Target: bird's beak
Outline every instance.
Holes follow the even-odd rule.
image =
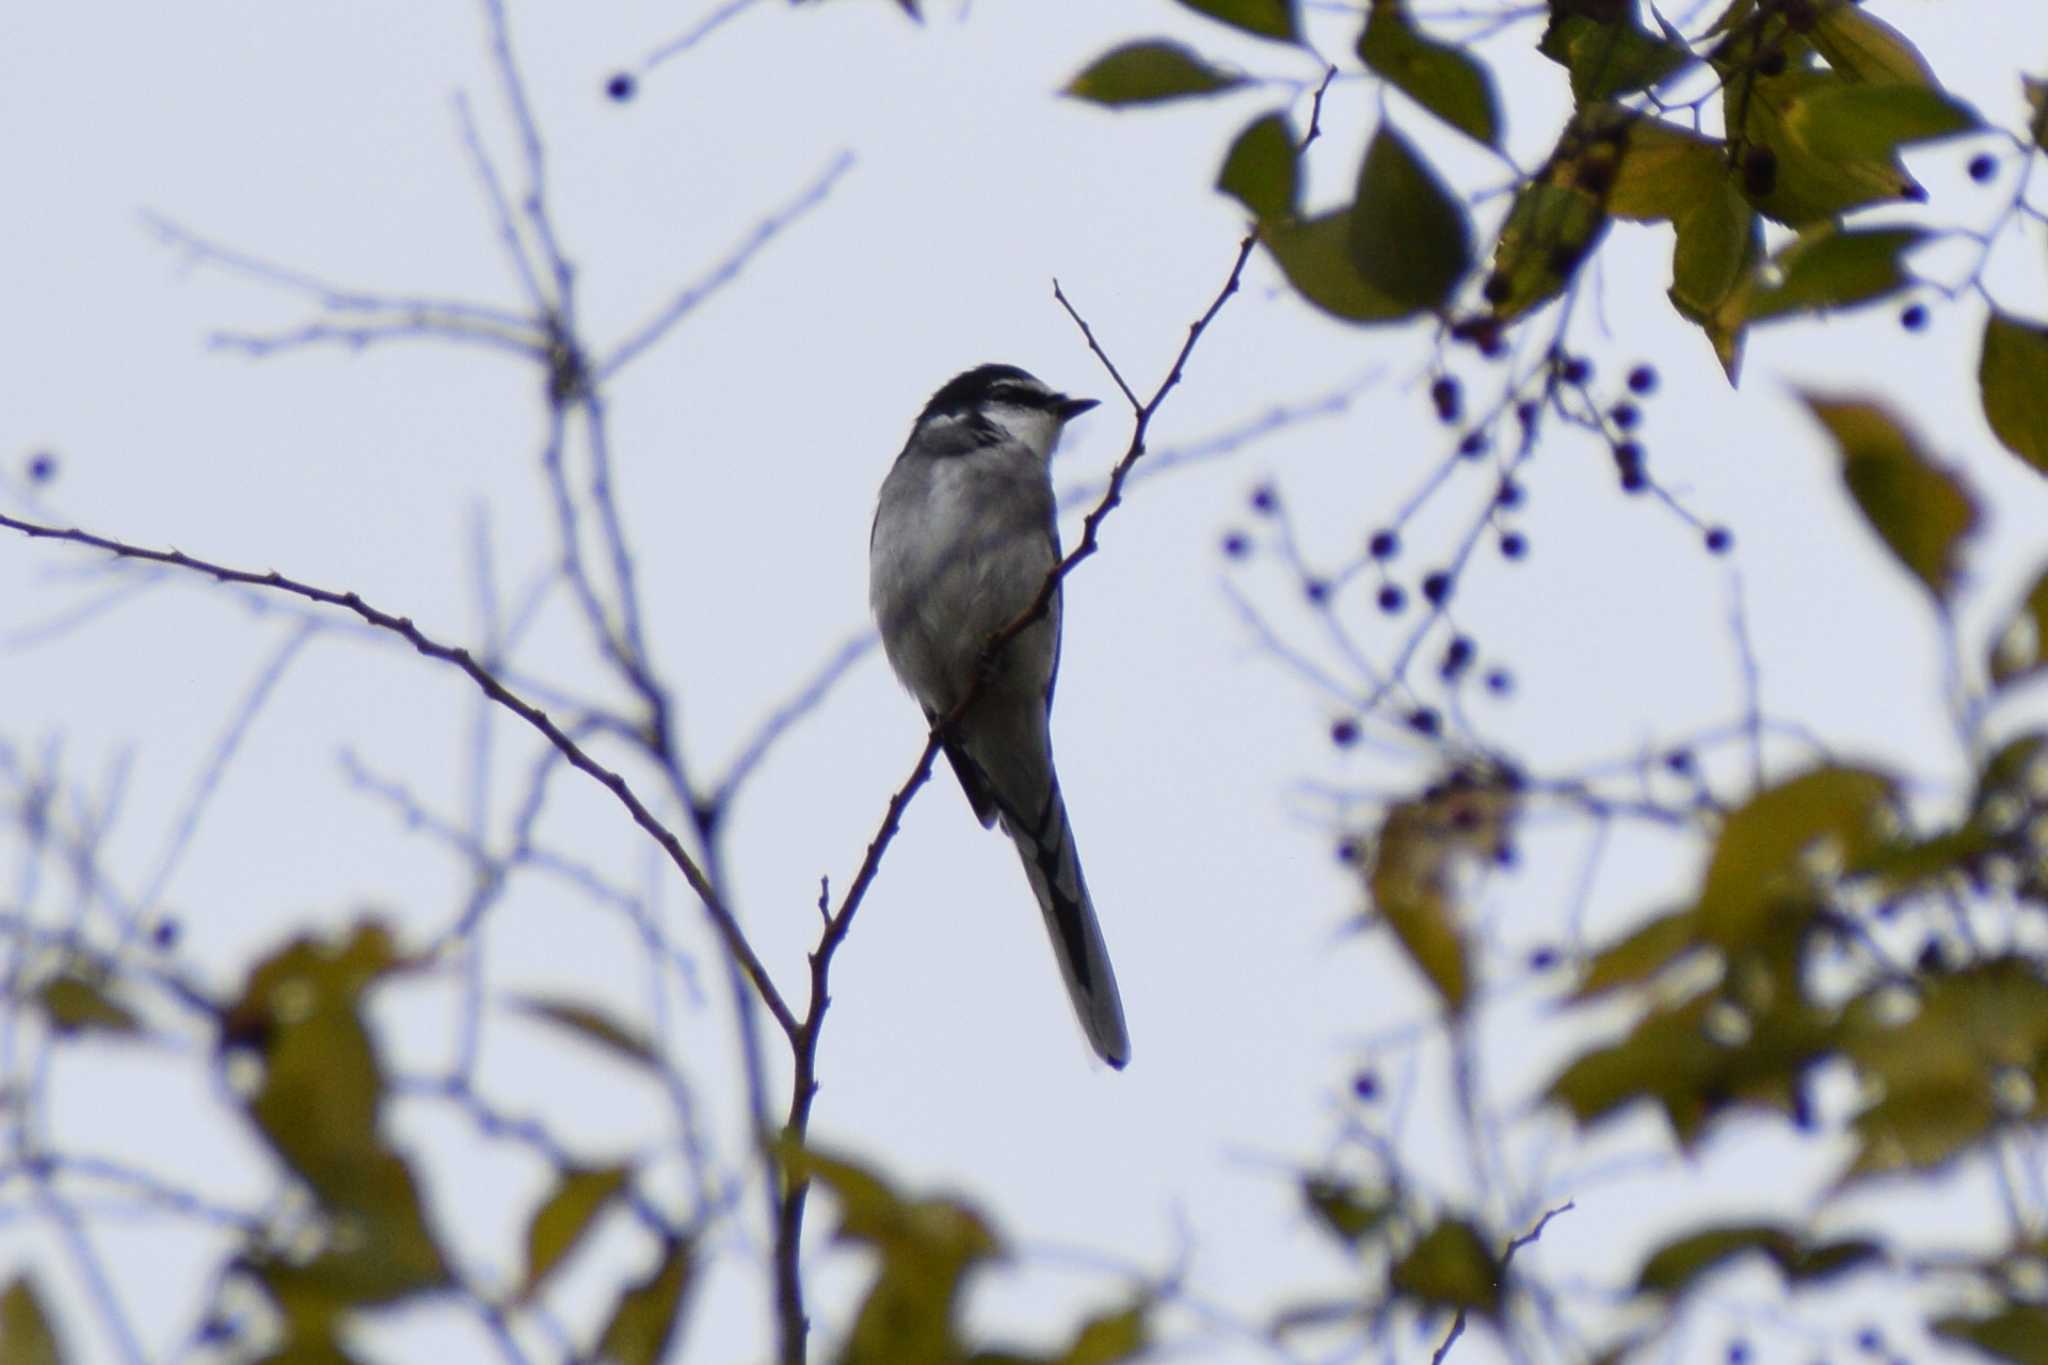
[[[1058,401],[1056,409],[1062,422],[1070,421],[1087,411],[1097,406],[1099,401],[1091,398],[1075,398],[1063,396]]]

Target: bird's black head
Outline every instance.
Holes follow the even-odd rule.
[[[992,406],[1002,405],[1046,412],[1065,422],[1096,405],[1096,400],[1071,398],[1056,391],[1021,368],[1005,364],[985,364],[956,376],[933,395],[919,416],[920,423],[939,415],[967,416],[979,413]]]

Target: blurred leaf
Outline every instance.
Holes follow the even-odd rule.
[[[1523,315],[1560,294],[1581,263],[1592,253],[1609,225],[1599,199],[1583,190],[1538,180],[1519,190],[1504,222],[1493,255],[1493,265],[1484,293],[1495,317],[1505,321]]]
[[[1123,45],[1102,56],[1071,81],[1063,92],[1070,96],[1113,107],[1213,94],[1245,84],[1243,78],[1218,70],[1183,45],[1155,39]]]
[[[1575,103],[1587,104],[1658,85],[1694,60],[1690,50],[1681,43],[1652,35],[1636,21],[1633,5],[1613,6],[1616,16],[1606,21],[1583,14],[1568,14],[1555,9],[1537,50],[1568,70]]]
[[[666,1356],[682,1314],[683,1301],[694,1277],[694,1243],[681,1238],[667,1241],[660,1260],[646,1279],[624,1290],[602,1332],[597,1349],[598,1358],[620,1365],[658,1365]]]
[[[1726,193],[1729,178],[1725,143],[1656,118],[1628,115],[1617,125],[1622,137],[1622,151],[1604,202],[1606,211],[1616,217],[1642,221],[1683,221]]]
[[[2022,75],[2023,96],[2031,112],[2029,131],[2037,147],[2048,152],[2048,82]]]
[[[1835,3],[1819,12],[1808,35],[1814,46],[1837,72],[1852,80],[1876,84],[1906,84],[1937,87],[1932,72],[1913,44],[1894,28],[1852,3]]]
[[[1980,1318],[1952,1315],[1939,1318],[1931,1324],[1938,1335],[1966,1343],[1990,1355],[2021,1365],[2048,1365],[2048,1307],[2032,1304],[2008,1303],[1990,1315]]]
[[[1393,1200],[1383,1195],[1366,1193],[1351,1183],[1330,1177],[1310,1176],[1303,1179],[1304,1198],[1317,1219],[1337,1240],[1354,1247],[1363,1239],[1383,1225],[1394,1208]]]
[[[554,1023],[630,1061],[651,1068],[659,1069],[661,1062],[652,1044],[637,1031],[617,1022],[598,1009],[578,1002],[531,996],[511,996],[506,1003],[515,1010]]]
[[[1434,42],[1416,31],[1404,0],[1371,0],[1367,23],[1356,48],[1365,65],[1442,120],[1484,144],[1498,147],[1500,127],[1497,101],[1487,69],[1459,47]]]
[[[1860,1147],[1847,1179],[1906,1168],[1924,1170],[1941,1166],[1989,1134],[1999,1122],[2037,1122],[2048,1115],[2048,987],[2034,963],[2022,958],[1993,958],[1948,973],[1921,977],[1917,1001],[1897,986],[1879,986],[1852,1001],[1845,1015],[1844,1050],[1871,1085],[1876,1097],[1853,1121]]]
[[[1684,955],[1700,945],[1699,915],[1691,906],[1655,917],[1627,936],[1597,953],[1590,961],[1573,997],[1579,1000],[1589,999],[1619,987],[1645,985]]]
[[[1285,115],[1273,112],[1253,120],[1231,145],[1216,186],[1243,204],[1257,220],[1293,218],[1299,194],[1299,173],[1295,140]]]
[[[1470,235],[1464,212],[1402,137],[1384,120],[1369,146],[1360,173],[1356,198],[1351,210],[1348,246],[1357,273],[1376,291],[1401,303],[1410,312],[1437,308],[1450,295],[1471,264]]]
[[[1506,1267],[1489,1251],[1481,1235],[1468,1223],[1450,1218],[1429,1229],[1406,1255],[1401,1257],[1390,1267],[1389,1280],[1395,1293],[1433,1308],[1469,1311],[1489,1320],[1499,1319]]]
[[[1820,223],[1808,228],[1780,251],[1769,267],[1753,261],[1749,279],[1739,293],[1741,306],[1748,320],[1760,320],[1797,311],[1827,311],[1875,301],[1911,283],[1899,259],[1928,236],[1912,227],[1841,231],[1835,223]]]
[[[1985,325],[1978,376],[1982,405],[1990,427],[2001,443],[2042,474],[2048,474],[2048,329],[2026,323],[1994,310]]]
[[[1031,1355],[1010,1351],[978,1351],[968,1358],[968,1365],[1116,1365],[1139,1358],[1149,1346],[1147,1315],[1149,1305],[1141,1303],[1107,1311],[1085,1321],[1067,1346],[1054,1355]]]
[[[62,1036],[86,1032],[99,1032],[117,1035],[132,1035],[141,1029],[135,1016],[106,992],[97,972],[75,963],[44,982],[34,993],[34,999],[47,1018],[52,1029]]]
[[[1718,1226],[1686,1234],[1661,1247],[1645,1261],[1638,1277],[1637,1292],[1667,1295],[1684,1292],[1696,1279],[1730,1259],[1753,1251],[1768,1257],[1790,1284],[1826,1279],[1885,1256],[1882,1246],[1872,1241],[1856,1240],[1810,1245],[1796,1231],[1768,1224]]]
[[[385,1146],[377,1131],[384,1081],[360,1013],[364,995],[379,979],[405,966],[385,926],[365,921],[340,941],[299,939],[255,966],[242,995],[223,1019],[222,1046],[254,1052],[261,1074],[246,1102],[248,1113],[277,1154],[307,1184],[322,1208],[327,1234],[311,1259],[278,1257],[255,1261],[252,1270],[282,1310],[294,1348],[326,1349],[338,1314],[355,1306],[385,1303],[447,1283],[447,1270],[425,1218],[417,1188],[405,1163]]]
[[[1414,309],[1374,287],[1360,275],[1350,251],[1352,209],[1348,206],[1307,220],[1261,220],[1259,235],[1292,285],[1309,303],[1343,320],[1368,323],[1398,321],[1411,315]]]
[[[1470,861],[1493,862],[1510,842],[1519,806],[1513,790],[1485,773],[1461,770],[1414,800],[1397,803],[1388,812],[1375,841],[1367,882],[1372,908],[1383,917],[1451,1014],[1463,1012],[1472,984],[1456,892],[1459,867]]]
[[[1892,417],[1871,403],[1826,398],[1807,392],[1801,398],[1831,434],[1842,457],[1845,481],[1863,516],[1897,558],[1944,605],[1960,573],[1960,548],[1980,520],[1976,502],[1958,474],[1934,465]]]
[[[1697,910],[1702,938],[1729,948],[1752,947],[1773,930],[1772,918],[1789,914],[1788,903],[1809,901],[1813,876],[1810,860],[1826,849],[1837,868],[1852,863],[1879,842],[1879,815],[1895,793],[1890,779],[1871,770],[1824,766],[1757,793],[1725,818],[1703,880]]]
[[[11,1365],[61,1365],[63,1355],[53,1327],[30,1281],[23,1275],[12,1280],[0,1296],[0,1355]]]
[[[1297,44],[1300,38],[1297,18],[1292,0],[1178,0],[1183,6],[1252,35]]]
[[[1698,324],[1708,337],[1731,385],[1738,380],[1743,340],[1747,324],[1745,313],[1749,276],[1763,255],[1763,236],[1760,216],[1732,186],[1725,185],[1677,223],[1671,300],[1681,315]]]
[[[1744,193],[1766,216],[1798,228],[1874,202],[1922,197],[1923,192],[1898,163],[1897,151],[1903,145],[1970,130],[1980,124],[1973,112],[1936,90],[1917,85],[1871,85],[1854,82],[1836,72],[1794,68],[1777,77],[1746,76],[1725,97],[1742,112],[1739,162]]]
[[[2018,608],[1995,636],[1989,658],[1989,672],[1995,686],[2002,687],[2031,678],[2048,667],[2048,568],[2044,568]]]
[[[1848,232],[1829,222],[1809,228],[1777,255],[1774,261],[1779,277],[1777,285],[1757,288],[1749,295],[1745,309],[1751,322],[1800,311],[1817,312],[1844,308],[1881,299],[1909,282],[1899,260],[1904,253],[1926,239],[1926,233],[1916,228],[1883,228]]]
[[[939,1199],[906,1200],[865,1167],[787,1143],[782,1150],[788,1180],[814,1179],[835,1194],[842,1212],[837,1238],[869,1246],[880,1259],[876,1278],[858,1312],[842,1358],[846,1365],[907,1365],[911,1362],[945,1362],[964,1354],[957,1339],[955,1321],[959,1296],[968,1271],[1002,1254],[1000,1243],[979,1213],[959,1202]]]
[[[1565,1105],[1581,1125],[1605,1119],[1644,1099],[1658,1104],[1682,1146],[1691,1148],[1711,1120],[1736,1106],[1760,1107],[1782,1115],[1797,1112],[1804,1073],[1836,1046],[1832,1016],[1804,1001],[1795,978],[1800,937],[1796,925],[1779,925],[1780,940],[1767,951],[1747,952],[1729,963],[1724,974],[1747,1003],[1747,1008],[1721,994],[1701,994],[1683,1003],[1651,1010],[1617,1043],[1587,1050],[1570,1061],[1547,1089],[1549,1098]]]
[[[523,1301],[576,1246],[614,1197],[625,1187],[629,1172],[623,1165],[593,1168],[569,1167],[560,1173],[553,1191],[536,1211],[529,1224],[526,1241],[526,1277],[519,1296]]]

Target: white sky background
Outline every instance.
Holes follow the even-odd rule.
[[[1308,556],[1336,565],[1418,485],[1455,440],[1430,418],[1419,331],[1359,332],[1310,314],[1258,256],[1157,422],[1154,449],[1181,447],[1378,374],[1348,411],[1135,485],[1070,584],[1055,733],[1064,790],[1128,1004],[1135,1060],[1121,1076],[1087,1060],[1012,848],[977,827],[947,772],[919,796],[835,968],[814,1140],[881,1164],[908,1188],[967,1191],[1025,1254],[973,1304],[977,1321],[1038,1341],[1114,1290],[1096,1262],[1156,1273],[1183,1256],[1195,1294],[1251,1322],[1286,1292],[1348,1283],[1301,1209],[1292,1172],[1332,1149],[1352,1072],[1427,1013],[1424,993],[1382,941],[1342,935],[1355,900],[1303,778],[1386,791],[1419,780],[1429,755],[1384,729],[1348,756],[1326,741],[1336,709],[1259,646],[1221,588],[1228,578],[1321,658],[1295,582],[1268,556],[1231,569],[1216,548],[1255,485],[1273,478]],[[695,769],[722,770],[768,712],[866,622],[865,548],[874,492],[924,397],[961,368],[1005,359],[1077,394],[1115,395],[1050,291],[1055,275],[1134,385],[1147,392],[1226,274],[1243,225],[1209,183],[1230,135],[1283,89],[1119,117],[1051,93],[1117,39],[1166,30],[1259,73],[1315,81],[1314,63],[1157,4],[938,5],[920,29],[880,0],[791,9],[764,0],[614,106],[602,82],[695,23],[702,5],[512,6],[512,33],[548,145],[552,202],[597,344],[615,343],[849,151],[851,171],[612,389],[618,479],[659,671],[673,684]],[[537,374],[500,354],[423,343],[252,360],[205,346],[213,329],[284,330],[308,319],[303,300],[199,264],[144,229],[145,208],[236,248],[361,288],[521,304],[458,135],[452,96],[466,91],[502,172],[519,167],[476,4],[9,6],[0,16],[0,181],[9,187],[0,323],[0,506],[360,594],[449,641],[477,638],[473,518],[486,514],[501,595],[512,598],[553,555]],[[1977,306],[1940,307],[1919,337],[1877,319],[1756,332],[1737,395],[1663,302],[1670,234],[1620,226],[1573,335],[1611,385],[1639,358],[1664,374],[1645,425],[1651,472],[1738,541],[1725,563],[1660,506],[1622,497],[1601,448],[1561,433],[1529,469],[1525,565],[1482,549],[1459,589],[1458,623],[1517,678],[1512,699],[1470,698],[1476,732],[1546,773],[1632,755],[1740,714],[1729,563],[1740,573],[1768,711],[1813,727],[1841,752],[1961,777],[1942,709],[1931,612],[1847,512],[1831,457],[1789,397],[1792,383],[1894,394],[1935,448],[1964,462],[1996,513],[1976,550],[1970,639],[2038,557],[2048,493],[1991,445],[1971,393]],[[188,963],[226,991],[257,952],[377,906],[420,942],[443,930],[469,888],[463,866],[346,779],[342,751],[456,822],[467,818],[475,693],[450,670],[344,626],[316,636],[275,686],[165,892]],[[22,632],[105,590],[84,553],[0,538],[0,734],[90,787],[133,757],[106,862],[132,894],[146,884],[226,724],[298,620],[189,581],[160,585],[53,639]],[[787,994],[800,1001],[820,875],[841,889],[923,741],[918,713],[872,653],[777,748],[738,802],[728,852],[740,914]],[[55,1135],[245,1206],[269,1188],[252,1137],[222,1129],[192,1058],[72,1044],[53,1083]],[[1559,1279],[1614,1277],[1646,1237],[1708,1203],[1725,1214],[1784,1212],[1841,1155],[1738,1137],[1710,1144],[1705,1182],[1668,1171],[1584,1186],[1533,1254]],[[742,1156],[723,979],[688,899],[607,796],[558,775],[543,836],[632,886],[652,878],[699,966],[706,999],[671,1022],[727,1163]],[[483,1072],[510,1110],[540,1113],[593,1158],[649,1149],[673,1134],[659,1093],[528,1024],[492,1023]],[[535,879],[492,912],[492,987],[584,993],[645,1022],[645,965],[619,918]],[[539,1165],[423,1104],[394,1106],[392,1129],[429,1164],[444,1227],[470,1263],[510,1281]],[[1994,120],[2016,121],[2009,54],[2048,52],[2048,13],[1987,1],[1878,5]],[[147,1219],[94,1230],[149,1359],[178,1354],[212,1245]],[[1587,831],[1532,831],[1525,869],[1487,887],[1501,972],[1559,933]],[[699,1291],[686,1360],[765,1358],[767,1283],[757,1245],[732,1248]],[[1491,1105],[1517,1115],[1555,1067],[1554,983],[1517,986],[1486,1040]],[[1596,937],[1682,889],[1693,869],[1667,845],[1618,839],[1601,863],[1587,922]],[[0,1223],[0,1278],[33,1261],[85,1360],[116,1357],[50,1229],[21,1216]],[[1517,161],[1537,165],[1561,114],[1562,74],[1528,56],[1533,24],[1496,46],[1522,55],[1504,100]],[[1347,196],[1378,91],[1356,78],[1332,89],[1310,179],[1316,204]],[[393,1058],[419,1071],[446,1064],[454,992],[411,986],[386,1012]],[[562,596],[520,653],[519,671],[577,692],[602,687]],[[1468,1184],[1463,1148],[1424,1086],[1402,1131],[1404,1149],[1449,1192]],[[486,1350],[473,1325],[425,1312],[365,1338],[389,1360]],[[1109,400],[1069,433],[1061,482],[1095,480],[1124,449],[1129,414]],[[1468,521],[1490,482],[1465,467],[1437,514],[1409,528],[1408,586]],[[825,1247],[829,1203],[811,1210],[821,1347],[843,1322],[858,1263]],[[1956,145],[1914,160],[1945,216],[1988,219],[2000,192],[1970,186]],[[486,786],[502,830],[536,743],[501,717]],[[1743,1280],[1685,1348],[1712,1359],[1772,1287]],[[1400,643],[1360,584],[1339,605],[1377,661]],[[2006,247],[1994,285],[2040,308],[2038,260]],[[1655,1148],[1653,1125],[1633,1123],[1560,1164]],[[1321,13],[1312,34],[1347,72],[1356,19]],[[1399,125],[1481,168],[1396,96]],[[43,449],[61,462],[55,484],[31,495],[21,470]],[[1244,1359],[1250,1349],[1218,1330],[1186,1357]],[[582,1334],[602,1304],[570,1292],[562,1316]],[[1498,379],[1459,355],[1475,407]],[[648,1254],[622,1226],[594,1259]]]

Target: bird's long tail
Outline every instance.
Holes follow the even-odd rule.
[[[1028,879],[1040,905],[1077,1017],[1091,1045],[1110,1066],[1121,1069],[1129,1060],[1130,1046],[1119,991],[1097,918],[1081,869],[1064,805],[1056,781],[1050,785],[1047,799],[1033,830],[1023,819],[1006,811],[1001,821],[1019,852]]]

